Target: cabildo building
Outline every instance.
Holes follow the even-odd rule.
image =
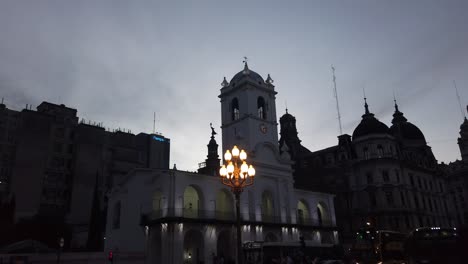
[[[234,197],[230,190],[221,183],[218,173],[220,162],[214,129],[208,147],[208,155],[204,167],[195,173],[171,169],[136,169],[130,172],[120,184],[114,187],[109,199],[109,208],[107,220],[105,249],[115,252],[144,252],[148,263],[211,263],[213,256],[223,256],[225,260],[235,259],[236,218]],[[255,182],[241,194],[240,211],[242,234],[242,241],[298,241],[302,235],[308,244],[333,244],[338,243],[333,194],[297,189],[294,185],[292,163],[287,144],[283,144],[280,151],[278,136],[275,100],[276,91],[270,76],[265,80],[245,64],[244,69],[238,73],[228,82],[224,79],[219,97],[221,101],[222,133],[222,149],[227,150],[236,145],[247,152],[249,163],[256,168]]]

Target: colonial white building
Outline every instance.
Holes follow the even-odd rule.
[[[235,259],[236,246],[235,242],[235,204],[233,194],[221,182],[217,172],[219,165],[218,152],[213,129],[205,168],[196,173],[174,170],[136,169],[129,173],[124,181],[114,188],[110,196],[106,232],[106,250],[117,252],[145,252],[148,263],[211,263],[214,255],[222,256],[226,259]],[[333,195],[297,189],[293,187],[292,162],[284,144],[280,155],[278,139],[275,98],[276,93],[270,76],[265,80],[245,64],[244,69],[233,77],[230,82],[223,81],[220,95],[221,105],[223,150],[231,149],[235,144],[248,153],[248,163],[255,167],[256,173],[254,184],[246,188],[241,195],[240,206],[243,241],[299,241],[300,236],[316,243],[338,243]]]

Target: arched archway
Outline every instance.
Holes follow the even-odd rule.
[[[298,224],[304,224],[309,220],[310,216],[309,206],[308,206],[307,202],[301,199],[301,200],[298,201],[297,208],[297,218]]]
[[[265,119],[266,119],[266,107],[265,101],[263,97],[259,96],[257,99],[257,114],[258,118]]]
[[[224,263],[230,263],[230,261],[235,259],[235,252],[232,250],[235,250],[235,246],[233,238],[233,235],[230,230],[222,230],[219,234],[217,240],[217,256],[224,259]]]
[[[199,212],[202,207],[203,209],[202,198],[202,193],[194,186],[190,185],[185,188],[184,192],[183,201],[183,213],[184,217],[195,218],[199,216]]]
[[[202,233],[198,230],[191,229],[185,233],[183,245],[184,249],[183,259],[183,263],[197,264],[204,260],[204,244],[203,237]]]
[[[329,225],[331,220],[329,214],[328,208],[324,202],[319,202],[317,205],[317,210],[316,208],[318,225],[322,226],[323,225]]]
[[[230,219],[234,219],[234,201],[232,195],[229,191],[225,189],[222,189],[217,192],[216,197],[216,218],[226,220]]]
[[[153,193],[152,202],[152,208],[154,212],[160,212],[163,206],[162,203],[162,193],[160,191],[156,191]]]
[[[271,192],[267,190],[262,193],[262,208],[261,206],[262,214],[262,220],[265,221],[273,221],[274,215],[274,205],[273,196]]]

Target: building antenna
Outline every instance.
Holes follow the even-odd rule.
[[[466,119],[466,116],[463,110],[462,103],[461,105],[461,100],[459,94],[456,84],[455,80],[453,80],[453,82],[456,93],[457,98],[461,113],[462,117],[462,118]]]
[[[153,125],[153,134],[155,134],[155,124],[156,118],[156,114],[154,111]]]
[[[333,65],[331,65],[332,72],[333,76],[334,92],[334,96],[336,101],[337,117],[338,117],[339,129],[340,135],[342,135],[342,129],[341,118],[339,106],[339,102],[338,97],[336,83],[335,69]]]

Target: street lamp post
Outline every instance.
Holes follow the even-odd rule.
[[[246,163],[247,155],[244,150],[239,150],[235,145],[231,151],[227,150],[224,155],[224,159],[226,163],[226,165],[223,164],[220,169],[220,175],[222,184],[230,187],[235,196],[236,204],[236,216],[237,238],[237,263],[241,264],[242,260],[242,250],[240,216],[240,195],[244,187],[252,185],[255,177],[255,170],[251,164],[250,166]]]

